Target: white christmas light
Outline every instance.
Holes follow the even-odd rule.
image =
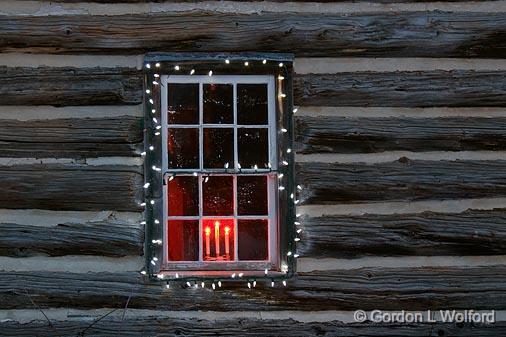
[[[288,148],[287,151],[287,153],[291,153],[292,149],[291,151],[291,148]]]
[[[286,188],[284,186],[280,186],[277,188],[281,191],[282,191]]]
[[[150,262],[154,267],[156,265],[155,261],[151,260]]]
[[[191,75],[193,75],[195,73],[195,69],[191,69],[190,74]]]
[[[285,128],[283,128],[282,127],[281,132],[286,133],[288,130]]]
[[[293,258],[298,258],[300,255],[296,253],[297,254],[292,255],[295,257]]]
[[[141,156],[145,156],[146,154],[145,150],[144,152],[141,152]]]
[[[155,109],[152,109],[152,112],[153,114],[157,112],[156,111]]]
[[[204,288],[205,288],[205,283],[203,282],[201,282],[201,287]]]
[[[144,202],[142,203],[140,203],[141,208],[142,207],[145,207],[146,205],[146,203]]]
[[[158,123],[157,119],[158,118],[154,117],[152,119],[154,123]]]
[[[294,198],[294,194],[292,192],[290,195],[291,200],[292,199]]]
[[[295,221],[294,224],[296,225],[300,225],[300,222]]]
[[[237,163],[238,170],[239,169],[241,169],[242,168],[240,163]]]
[[[299,200],[295,200],[294,203],[296,205],[301,201]]]
[[[150,184],[149,182],[146,183],[142,186],[146,189],[149,188]]]
[[[153,83],[153,85],[158,85],[159,83],[155,80],[151,83]]]
[[[158,67],[156,68],[160,67],[160,63],[158,61],[155,65],[155,67]]]
[[[149,99],[149,101],[152,105],[154,103],[153,99]]]
[[[171,181],[175,178],[174,177],[173,175],[169,177],[169,181]]]
[[[218,281],[218,285],[221,289],[222,284],[221,281]]]
[[[177,272],[175,275],[175,278],[179,278],[179,274]]]
[[[299,242],[300,240],[301,239],[297,237],[295,238],[294,239],[295,242]]]
[[[251,284],[249,281],[247,284],[249,289],[251,289]]]
[[[287,256],[291,256],[292,254],[291,250],[290,252],[289,250],[287,253]]]
[[[145,67],[148,69],[152,68],[150,67],[152,66],[148,63],[144,65],[146,66]]]
[[[162,133],[158,132],[155,132],[154,135],[156,136],[158,136]]]
[[[159,224],[160,223],[158,219],[155,219],[154,222],[155,224]]]
[[[275,285],[274,281],[271,281],[271,287],[274,287]]]
[[[257,280],[253,281],[253,287],[256,287],[256,281]]]
[[[152,205],[156,204],[155,203],[155,200],[151,200],[150,203]]]
[[[229,163],[227,163],[229,162],[225,163],[224,168],[227,169],[229,168]]]
[[[278,176],[279,179],[283,178],[284,174],[283,173],[279,173]]]
[[[286,166],[287,164],[288,166],[288,163],[285,159],[284,161],[283,159],[282,164]]]
[[[216,286],[215,287],[215,283],[212,283],[212,289],[215,290]]]
[[[146,275],[146,271],[142,270],[140,273],[140,274],[145,275]]]
[[[249,66],[249,62],[247,61],[245,62],[244,63],[245,66]]]
[[[255,164],[253,168],[255,169],[253,170],[257,170],[258,168],[259,167]]]
[[[161,126],[159,125],[154,128],[157,130],[161,129]]]
[[[239,273],[238,276],[241,277],[245,274],[242,273]]]
[[[197,172],[193,172],[193,176],[196,176],[194,177],[198,176],[198,173]]]
[[[284,76],[280,75],[278,76],[278,80],[284,80]]]
[[[191,286],[190,282],[186,282],[186,284],[190,289],[191,287]]]
[[[287,282],[286,284],[286,280],[283,280],[282,284],[283,282],[283,286],[285,286],[286,288]]]
[[[150,94],[151,91],[148,89],[145,90],[146,94]]]
[[[296,113],[298,110],[297,106],[296,108],[295,106],[292,111],[294,112],[292,113]]]
[[[141,221],[140,223],[141,225],[145,225],[146,223],[146,221]]]
[[[296,216],[296,217],[300,217],[301,215],[301,213],[297,213]]]
[[[211,77],[213,73],[213,72],[211,69],[208,74],[208,76],[210,76]]]
[[[278,97],[285,98],[286,96],[286,94],[282,93],[278,95],[280,96]]]
[[[204,183],[207,183],[209,179],[209,176],[208,176],[204,179]]]
[[[154,165],[153,164],[152,169],[156,171],[161,171],[161,168],[159,168]]]
[[[264,274],[267,275],[268,274],[268,270],[267,267],[264,271]]]
[[[159,78],[160,76],[160,74],[154,74],[155,79],[156,78]]]
[[[297,185],[297,188],[300,192],[302,190],[302,186],[301,185]]]
[[[235,278],[236,276],[236,275],[234,272],[231,276],[231,278]]]
[[[279,63],[279,67],[283,67],[283,63]]]
[[[226,59],[225,62],[226,64],[230,64],[230,60],[228,59]]]
[[[169,283],[166,284],[166,289],[169,289],[170,287]]]
[[[268,63],[267,62],[267,60],[265,59],[261,62],[264,64]]]
[[[296,231],[299,235],[302,231],[302,229],[297,229]]]
[[[179,65],[175,65],[174,68],[174,70],[179,71],[180,69]]]

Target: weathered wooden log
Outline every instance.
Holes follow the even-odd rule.
[[[172,282],[169,290],[162,284],[148,284],[139,273],[80,273],[32,272],[0,272],[0,302],[3,309],[34,308],[32,301],[40,308],[58,307],[91,308],[124,308],[128,301],[128,308],[142,308],[176,310],[215,310],[220,311],[243,310],[297,310],[304,311],[373,309],[394,310],[406,309],[417,310],[457,308],[464,309],[506,309],[506,266],[490,266],[486,267],[389,268],[367,268],[351,270],[320,271],[308,273],[300,273],[284,287],[279,284],[275,287],[270,287],[270,281],[258,281],[256,288],[248,289],[245,281],[223,281],[223,287],[213,291],[208,281],[205,289],[186,289],[185,282]]]
[[[382,72],[361,72],[330,74],[315,74],[299,75],[294,78],[294,97],[296,105],[327,106],[402,106],[419,107],[442,106],[455,107],[470,106],[506,106],[506,72],[498,71],[466,71],[462,70],[444,71]]]
[[[506,71],[424,71],[422,72],[386,72],[322,74],[295,75],[294,80],[294,100],[297,105],[350,106],[471,106],[506,106]],[[60,106],[71,105],[116,104],[137,104],[142,102],[142,75],[139,70],[127,68],[84,68],[80,69],[70,68],[4,68],[0,73],[0,105],[26,105],[39,104]]]
[[[264,337],[270,336],[285,337],[310,337],[319,336],[328,337],[332,336],[337,337],[359,336],[364,337],[397,337],[410,336],[414,337],[467,336],[496,337],[506,335],[506,323],[501,321],[491,324],[484,324],[426,323],[343,323],[338,321],[320,322],[299,322],[292,319],[282,319],[278,320],[245,318],[209,320],[199,319],[167,318],[132,318],[130,314],[128,319],[113,318],[107,317],[93,321],[76,320],[60,321],[51,320],[51,325],[46,321],[32,321],[28,323],[20,323],[8,320],[0,323],[0,336],[5,337],[17,336],[22,337],[51,337],[55,336],[68,337],[82,336],[111,337],[120,335],[126,337],[149,336],[223,336],[221,335]]]
[[[21,225],[22,224],[0,223],[0,255],[18,257],[24,257],[42,254],[51,256],[74,255],[91,255],[114,256],[142,255],[144,240],[144,226],[137,224],[130,224],[123,221],[112,220],[106,221],[79,223],[64,223],[53,226]]]
[[[0,157],[57,158],[83,158],[113,156],[120,156],[127,157],[137,155],[141,152],[143,137],[141,118],[126,116],[109,118],[85,118],[81,119],[75,118],[63,119],[19,121],[15,120],[0,120]]]
[[[39,165],[24,165],[0,166],[0,208],[66,210],[103,210],[136,211],[140,210],[139,202],[143,199],[143,181],[141,167],[131,166],[93,166],[74,164],[41,164]]]
[[[307,204],[319,204],[346,203],[377,201],[407,201],[437,199],[452,199],[506,196],[506,177],[503,173],[506,169],[506,161],[412,161],[404,157],[397,161],[386,163],[370,164],[301,163],[297,165],[297,177],[299,181],[305,188],[301,195],[301,200]]]
[[[187,51],[220,52],[255,51],[290,52],[300,56],[321,56],[458,57],[502,58],[505,54],[505,40],[502,33],[506,30],[506,14],[501,12],[486,13],[472,12],[395,12],[348,14],[256,12],[252,14],[224,13],[196,10],[192,11],[108,16],[73,15],[39,16],[4,16],[0,18],[0,52],[15,51],[53,53],[143,53],[149,51]]]
[[[401,255],[420,255],[424,256],[441,255],[506,255],[506,210],[502,209],[495,210],[471,210],[461,213],[442,213],[426,212],[414,214],[393,214],[385,215],[369,214],[353,216],[337,216],[305,217],[301,220],[303,227],[303,239],[298,246],[298,250],[303,256],[314,257],[354,257],[366,255],[382,255],[386,256]]]
[[[506,118],[465,118],[461,117],[433,118],[350,118],[322,116],[318,117],[298,116],[296,122],[296,140],[299,153],[309,154],[316,153],[366,153],[403,150],[408,151],[445,151],[502,150],[506,149]]]
[[[126,104],[139,104],[142,100],[142,76],[140,72],[131,68],[99,68],[99,63],[96,68],[60,68],[42,67],[38,68],[0,67],[0,105],[51,105],[55,106],[74,105],[103,105]]]

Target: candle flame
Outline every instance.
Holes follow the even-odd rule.
[[[211,232],[211,228],[210,227],[206,227],[205,230],[206,237],[207,236],[209,236]]]
[[[214,225],[216,226],[214,227],[219,227],[220,226],[220,222],[219,221],[215,221]]]
[[[230,231],[230,227],[226,226],[228,227],[225,227],[225,234],[228,235]]]

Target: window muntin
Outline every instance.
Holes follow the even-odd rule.
[[[164,200],[164,270],[239,270],[276,268],[279,259],[278,249],[276,127],[274,84],[273,76],[265,75],[183,76],[179,75],[162,76],[162,143],[163,149],[162,170],[165,174]]]

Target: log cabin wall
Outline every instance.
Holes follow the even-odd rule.
[[[506,167],[506,1],[446,2],[401,1],[361,2],[196,2],[93,1],[6,1],[0,7],[0,336],[128,336],[218,334],[253,336],[506,336]],[[250,290],[243,284],[230,284],[219,290],[189,289],[176,285],[167,290],[142,278],[144,230],[139,203],[142,199],[142,57],[149,51],[284,52],[295,53],[294,101],[299,108],[295,116],[297,179],[304,187],[301,212],[303,229],[297,275],[285,288],[260,285]],[[353,311],[360,310],[495,309],[496,324],[386,324],[353,322]]]

